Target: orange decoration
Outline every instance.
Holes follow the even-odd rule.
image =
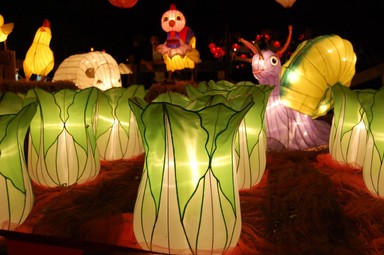
[[[120,8],[131,8],[137,4],[138,0],[108,0],[110,4],[111,3],[114,6]]]

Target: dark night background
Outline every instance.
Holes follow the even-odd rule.
[[[41,26],[43,19],[48,18],[51,22],[52,38],[50,46],[54,53],[56,62],[59,63],[70,55],[89,51],[92,46],[96,50],[105,50],[109,53],[119,62],[125,61],[131,50],[133,37],[138,34],[148,37],[152,34],[158,35],[162,42],[165,38],[165,32],[161,29],[160,20],[163,13],[168,10],[171,3],[175,3],[177,8],[184,14],[187,20],[187,26],[191,27],[195,32],[197,40],[197,47],[203,60],[212,58],[208,45],[209,41],[219,42],[228,35],[240,35],[249,40],[253,40],[257,34],[267,29],[278,32],[274,35],[284,41],[287,34],[287,26],[290,22],[293,26],[293,38],[298,38],[300,34],[306,33],[309,37],[325,34],[336,34],[352,42],[358,57],[357,68],[363,69],[384,62],[383,24],[384,6],[384,1],[380,0],[350,1],[326,0],[297,0],[291,9],[287,9],[273,0],[260,0],[256,1],[242,0],[233,1],[201,0],[140,0],[133,8],[127,9],[114,7],[106,0],[0,0],[0,14],[4,16],[5,23],[13,22],[15,26],[7,41],[8,49],[15,50],[17,59],[23,59],[32,41],[37,28]]]

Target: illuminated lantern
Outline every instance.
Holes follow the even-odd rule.
[[[182,12],[176,9],[176,5],[172,4],[169,10],[162,15],[161,22],[162,29],[167,33],[167,41],[163,44],[158,45],[157,51],[161,53],[167,69],[170,73],[170,75],[176,70],[182,70],[187,68],[192,69],[194,68],[196,64],[201,62],[200,55],[196,48],[196,39],[195,34],[192,29],[186,26],[186,19]]]
[[[382,88],[378,90],[368,90],[360,95],[360,101],[363,107],[367,117],[368,136],[362,172],[364,182],[370,192],[376,196],[384,197],[384,177],[383,173],[384,169],[384,143],[383,136],[384,128],[383,130],[384,102],[384,91]]]
[[[239,199],[238,185],[233,166],[233,140],[241,121],[254,102],[251,95],[242,95],[227,101],[222,95],[207,96],[193,100],[174,92],[167,92],[162,94],[150,103],[138,98],[129,99],[130,106],[136,117],[145,148],[145,161],[133,216],[133,228],[136,239],[143,249],[170,254],[187,254],[218,253],[223,254],[237,244],[241,231],[241,213]]]
[[[355,73],[356,56],[353,50],[352,44],[348,41],[336,35],[324,35],[305,41],[300,44],[287,62],[282,66],[281,75],[281,85],[280,92],[281,102],[288,107],[308,115],[314,118],[324,115],[333,107],[332,91],[331,88],[337,83],[349,87],[352,79]]]
[[[90,88],[78,91],[69,89],[60,90],[55,93],[50,93],[36,87],[28,92],[25,100],[33,100],[37,101],[38,105],[37,113],[31,121],[28,154],[28,169],[31,179],[37,183],[44,186],[53,187],[61,186],[63,187],[75,184],[80,184],[93,179],[98,175],[100,168],[100,159],[93,128],[93,117],[94,109],[97,97],[97,88]]]
[[[362,167],[363,165],[365,155],[367,139],[367,132],[365,124],[367,122],[365,113],[359,99],[359,92],[350,90],[349,88],[339,84],[337,84],[332,87],[332,92],[334,100],[333,118],[331,128],[329,147],[329,152],[333,159],[341,163],[348,164],[354,167]]]
[[[12,32],[14,27],[14,23],[8,23],[4,24],[4,19],[2,15],[0,15],[0,42],[4,42],[5,49],[7,49],[6,45],[6,41],[8,37],[8,35]]]
[[[291,8],[296,1],[297,0],[274,0],[277,2],[285,8]]]
[[[137,4],[138,0],[108,0],[110,4],[111,4],[116,7],[121,8],[131,8]]]
[[[226,81],[222,81],[216,82],[211,81],[209,82],[200,82],[197,88],[191,85],[186,86],[186,92],[191,99],[208,95],[222,95],[229,99],[244,94],[250,94],[256,99],[254,104],[247,113],[240,124],[235,140],[234,147],[234,165],[237,175],[239,189],[249,189],[259,183],[264,174],[266,165],[267,141],[264,118],[269,95],[273,91],[273,86],[261,85],[257,85],[251,82],[240,82],[236,84]]]
[[[280,93],[280,79],[281,65],[280,58],[288,46],[292,31],[291,25],[288,39],[282,48],[276,52],[269,50],[261,50],[251,43],[243,39],[239,40],[251,49],[254,54],[252,58],[252,72],[255,78],[262,84],[275,86],[268,100],[267,110],[265,114],[267,135],[268,151],[302,150],[329,144],[330,125],[324,121],[314,120],[309,116],[286,106],[281,102]]]
[[[54,66],[54,56],[52,51],[49,46],[52,37],[51,30],[50,21],[47,19],[45,19],[42,26],[37,30],[31,46],[30,47],[27,52],[23,64],[23,68],[25,75],[26,80],[29,80],[33,74],[40,75],[43,80],[52,70]]]
[[[145,98],[145,89],[143,85],[132,85],[127,88],[117,87],[109,89],[103,92],[99,90],[94,122],[96,138],[99,152],[100,154],[100,159],[107,160],[128,159],[134,156],[144,153],[144,149],[134,114],[132,113],[128,103],[128,98],[135,97]]]
[[[103,91],[113,87],[122,87],[121,76],[119,66],[114,58],[108,53],[100,51],[93,51],[86,53],[73,55],[65,59],[58,67],[53,77],[53,81],[64,80],[68,80],[73,82],[81,89],[92,87],[96,87]]]
[[[23,106],[23,98],[19,95],[13,92],[9,91],[4,92],[0,91],[0,115],[11,114],[16,114]]]
[[[30,177],[29,179],[24,151],[24,143],[30,122],[36,111],[36,104],[29,104],[23,108],[16,114],[0,115],[0,209],[0,229],[13,230],[24,222],[31,211],[34,201],[34,197]]]

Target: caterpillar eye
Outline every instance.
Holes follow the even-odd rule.
[[[278,58],[276,56],[272,56],[270,59],[270,63],[274,66],[276,66],[278,63]]]

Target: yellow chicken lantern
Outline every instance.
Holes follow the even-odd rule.
[[[28,50],[26,54],[25,59],[23,63],[23,67],[25,75],[27,82],[33,74],[40,75],[42,80],[44,80],[52,70],[54,66],[54,55],[52,51],[49,46],[52,37],[51,30],[51,25],[49,20],[45,19],[41,27],[37,30],[32,44]]]
[[[14,23],[10,23],[4,24],[4,19],[2,15],[0,15],[0,42],[4,42],[4,48],[7,49],[6,45],[6,41],[8,37],[8,35],[12,32],[14,27]]]

